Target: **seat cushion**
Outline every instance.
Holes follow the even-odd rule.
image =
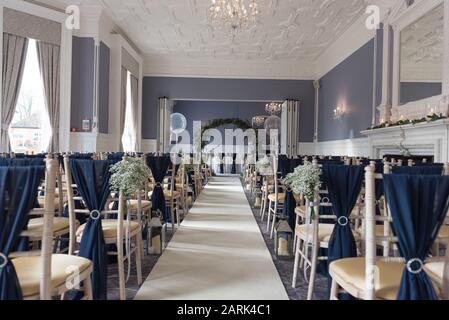
[[[165,200],[170,200],[172,195],[172,192],[169,190],[164,190],[164,196]],[[173,191],[173,198],[176,199],[180,197],[181,195],[180,191]]]
[[[384,226],[382,225],[376,225],[375,228],[375,238],[384,237]],[[356,232],[360,235],[362,234],[362,228],[358,228]]]
[[[295,208],[295,212],[296,214],[301,216],[304,217],[306,213],[306,206],[299,206]]]
[[[117,220],[115,219],[103,219],[102,221],[103,233],[105,238],[116,238],[117,236]],[[139,224],[138,223],[134,221],[130,221],[130,227],[129,229],[131,233],[139,228]],[[81,236],[85,227],[85,223],[78,228],[77,232],[77,236]],[[124,221],[123,226],[123,235],[125,238],[126,234],[126,221]]]
[[[347,285],[357,290],[362,296],[365,289],[365,258],[353,258],[338,260],[331,263],[329,269],[330,274],[336,279],[341,279],[345,282],[338,281],[339,285],[348,290]],[[404,263],[398,262],[389,262],[379,261],[376,263],[378,272],[375,283],[375,294],[377,298],[387,300],[396,300],[398,293],[403,272],[405,267]]]
[[[53,229],[54,233],[56,233],[64,230],[68,230],[70,225],[70,222],[68,218],[60,217],[55,217],[53,221]],[[35,219],[30,219],[28,223],[28,231],[35,233],[42,232],[43,230],[44,218],[33,218]]]
[[[38,197],[38,203],[40,208],[44,208],[45,204],[45,198],[41,197]],[[59,207],[59,198],[55,197],[54,199],[54,203],[55,209],[58,209]],[[65,202],[64,200],[63,203]]]
[[[425,264],[424,268],[427,273],[437,286],[441,288],[443,285],[443,278],[444,272],[445,262],[441,261],[442,262],[433,262]]]
[[[145,200],[141,200],[141,204],[142,210],[147,210],[151,209],[152,205],[151,201]],[[133,199],[129,201],[130,205],[130,209],[133,210],[137,210],[138,208],[138,200],[134,199]]]
[[[449,226],[447,225],[443,225],[440,230],[438,235],[438,239],[448,239],[449,237]]]
[[[145,200],[141,200],[141,202],[142,210],[146,210],[144,211],[151,209],[152,205],[151,201]],[[130,205],[130,209],[135,212],[138,208],[138,201],[134,199],[130,200],[129,201]],[[111,202],[109,205],[109,209],[112,210],[113,210],[115,202]]]
[[[319,241],[322,242],[328,242],[331,236],[334,229],[335,224],[319,224],[318,231],[319,235],[318,236]],[[309,224],[305,225],[298,225],[296,228],[296,233],[303,239],[307,239],[310,243],[313,239],[313,226]]]
[[[278,201],[280,202],[284,202],[285,198],[285,193],[278,193]],[[272,194],[269,194],[268,198],[269,200],[274,202],[275,200],[276,202],[276,194],[274,193],[270,193]]]
[[[22,257],[11,260],[14,265],[21,288],[24,297],[28,297],[38,295],[40,291],[40,283],[42,263],[42,258],[38,256],[36,257]],[[51,285],[53,289],[65,284],[66,280],[70,275],[73,267],[77,267],[80,273],[81,273],[87,270],[91,265],[91,261],[81,257],[68,255],[54,254],[52,258]]]

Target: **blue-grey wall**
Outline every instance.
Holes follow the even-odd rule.
[[[413,82],[401,82],[400,90],[400,94],[401,98],[400,99],[402,105],[409,102],[423,99],[438,95],[441,95],[442,91],[442,83],[435,83]]]
[[[73,128],[77,131],[82,131],[82,120],[89,119],[92,124],[93,112],[94,82],[94,66],[95,46],[93,38],[82,38],[74,36],[72,44],[72,83],[71,106],[71,128]]]
[[[361,137],[360,131],[364,130],[371,126],[372,121],[372,117],[374,74],[374,42],[376,38],[373,38],[349,57],[321,78],[321,83],[319,103],[319,141],[327,141],[348,139]],[[346,114],[342,119],[334,120],[334,109],[339,106],[346,109]],[[376,99],[380,104],[381,96],[381,85],[376,90]],[[376,72],[381,74],[377,76],[382,77],[380,63]],[[376,54],[381,56],[379,49]],[[381,46],[381,39],[377,39]]]
[[[145,77],[143,81],[143,100],[142,135],[144,139],[156,139],[157,133],[157,106],[159,97],[166,97],[176,100],[212,100],[235,101],[281,101],[285,99],[295,99],[301,102],[300,126],[301,124],[300,141],[305,142],[309,142],[313,141],[314,124],[314,92],[313,81],[309,80],[298,81],[292,80],[260,80],[238,79],[182,78],[164,77]]]
[[[102,41],[100,44],[100,50],[99,73],[99,113],[98,117],[99,119],[99,132],[107,134],[108,132],[109,108],[109,87],[110,65],[110,49]]]

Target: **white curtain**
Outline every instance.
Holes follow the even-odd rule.
[[[3,49],[2,92],[1,119],[0,148],[2,152],[10,152],[9,128],[11,124],[15,112],[21,86],[27,51],[28,43],[28,39],[26,38],[6,33],[3,33]]]
[[[51,133],[51,137],[47,151],[52,153],[59,152],[59,134],[60,112],[60,46],[58,45],[46,43],[38,41],[37,43],[37,52],[40,70],[44,89],[46,110],[48,114],[52,131]]]
[[[131,113],[132,127],[131,129],[133,137],[133,151],[136,152],[139,150],[138,135],[138,123],[139,119],[138,106],[138,87],[139,83],[137,78],[132,75],[130,76],[131,82],[130,80],[131,88]]]

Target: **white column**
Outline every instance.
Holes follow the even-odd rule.
[[[313,82],[313,83],[315,90],[315,114],[314,139],[314,143],[318,143],[319,122],[319,91],[321,86],[320,81],[321,80],[317,80]]]

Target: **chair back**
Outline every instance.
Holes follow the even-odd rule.
[[[0,216],[3,223],[0,232],[0,280],[0,300],[15,300],[23,298],[20,287],[14,267],[10,260],[22,256],[31,256],[38,255],[42,256],[41,265],[40,300],[51,300],[51,262],[53,246],[53,222],[55,210],[54,202],[56,183],[57,160],[48,155],[44,166],[13,166],[0,168],[0,199],[1,205]],[[19,241],[26,240],[26,229],[30,212],[34,205],[40,183],[45,175],[45,191],[42,238],[41,250],[35,252],[29,251],[13,252],[18,249]]]

